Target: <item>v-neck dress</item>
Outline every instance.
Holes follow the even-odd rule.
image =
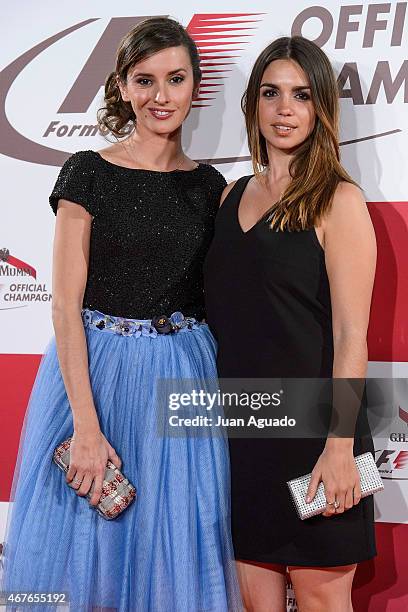
[[[216,217],[215,234],[206,258],[204,270],[207,320],[218,342],[218,374],[223,378],[331,378],[333,369],[333,339],[330,288],[325,263],[325,256],[314,229],[295,232],[271,230],[265,216],[247,231],[243,231],[238,218],[239,203],[251,176],[244,176],[238,180],[225,199]],[[296,513],[286,483],[290,479],[311,472],[325,444],[325,438],[235,438],[230,438],[232,481],[232,525],[235,554],[238,559],[302,566],[339,566],[368,559],[376,555],[372,496],[366,498],[353,508],[329,519],[320,515],[301,522]],[[362,410],[356,426],[354,455],[374,450],[365,414]]]

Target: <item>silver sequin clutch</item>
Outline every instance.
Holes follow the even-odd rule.
[[[108,460],[102,487],[102,493],[98,505],[92,508],[96,510],[104,519],[109,520],[114,519],[130,505],[136,497],[136,489],[122,473],[112,462]],[[53,456],[53,460],[60,469],[65,473],[69,470],[70,456],[70,445],[72,438],[70,437],[59,445],[54,451]],[[90,500],[95,485],[93,483],[87,496]]]
[[[326,508],[326,501],[323,482],[320,482],[315,496],[312,502],[308,504],[305,501],[308,488],[311,478],[311,473],[294,479],[287,482],[293,502],[294,502],[299,517],[303,520],[322,513]],[[383,483],[372,454],[368,452],[355,457],[356,466],[360,475],[361,496],[362,498],[384,489]]]

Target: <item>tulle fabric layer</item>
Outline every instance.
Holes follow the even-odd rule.
[[[101,517],[65,483],[64,475],[52,461],[53,448],[73,433],[72,417],[59,367],[54,339],[50,344],[40,366],[24,422],[15,473],[5,539],[2,590],[38,593],[67,593],[70,603],[67,607],[48,605],[23,607],[34,611],[69,610],[77,612],[99,611],[110,612],[234,612],[242,609],[234,563],[230,531],[229,468],[227,440],[222,437],[163,437],[158,434],[154,384],[158,378],[215,378],[215,342],[206,324],[196,329],[188,332],[154,338],[123,336],[93,329],[85,329],[88,347],[90,375],[94,399],[102,431],[122,459],[122,471],[137,488],[137,500],[115,520],[107,521]],[[17,610],[18,606],[8,606],[6,610]]]

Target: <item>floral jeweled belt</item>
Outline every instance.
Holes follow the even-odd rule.
[[[154,338],[159,335],[176,333],[196,329],[200,325],[196,319],[191,317],[186,317],[180,312],[175,312],[168,317],[165,315],[156,316],[151,319],[141,320],[131,319],[104,314],[96,310],[82,309],[82,317],[84,326],[102,331],[107,331],[119,334],[125,336],[133,336],[137,337],[141,336]]]

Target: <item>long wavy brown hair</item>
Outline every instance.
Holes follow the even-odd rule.
[[[254,172],[258,178],[269,163],[265,138],[260,132],[258,107],[263,74],[272,61],[280,59],[290,59],[296,61],[308,78],[316,116],[314,129],[304,142],[298,147],[290,164],[289,172],[292,180],[278,202],[273,205],[269,212],[270,226],[274,229],[296,231],[313,228],[330,209],[336,188],[341,181],[356,184],[341,164],[340,159],[338,135],[339,127],[339,99],[337,83],[331,64],[327,56],[316,44],[301,36],[279,38],[266,47],[258,57],[253,68],[241,103],[245,118],[249,146]]]
[[[193,71],[194,87],[197,87],[201,79],[200,60],[198,51],[195,43],[186,30],[180,23],[172,19],[164,17],[153,17],[140,22],[121,39],[116,55],[116,69],[108,75],[105,84],[104,107],[98,110],[98,120],[99,128],[102,134],[110,133],[119,138],[127,136],[134,127],[135,117],[131,104],[122,99],[119,87],[118,81],[126,82],[129,69],[138,63],[165,49],[184,45],[189,55]]]

